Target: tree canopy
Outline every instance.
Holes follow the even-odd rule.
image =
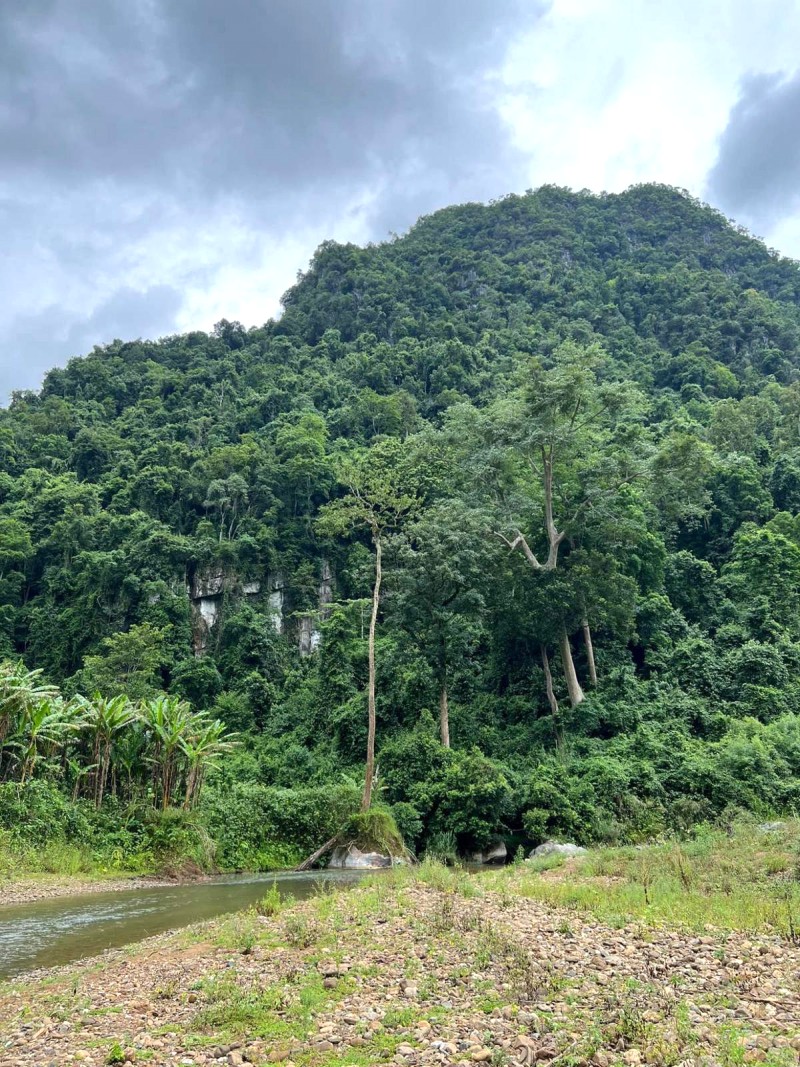
[[[234,322],[157,341],[115,341],[48,373],[40,392],[20,392],[0,415],[0,655],[37,673],[39,718],[8,748],[21,720],[12,693],[0,708],[0,766],[7,777],[50,776],[70,792],[84,771],[52,757],[56,720],[77,693],[97,694],[82,720],[96,722],[96,768],[77,790],[102,803],[124,737],[142,734],[146,706],[163,778],[150,784],[154,802],[198,797],[204,746],[213,752],[204,797],[221,790],[331,788],[360,777],[367,752],[369,789],[392,808],[410,844],[479,848],[495,834],[528,842],[557,831],[591,839],[631,839],[742,807],[766,811],[790,808],[800,801],[798,608],[800,579],[800,268],[684,192],[656,184],[598,196],[551,186],[491,203],[455,206],[421,219],[405,236],[362,248],[326,242],[284,298],[281,317],[250,330]],[[172,765],[166,738],[156,748],[158,706],[174,718],[187,701],[200,716]],[[225,727],[242,735],[236,750],[223,749]]]

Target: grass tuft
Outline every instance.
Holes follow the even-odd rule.
[[[528,864],[481,877],[500,890],[511,882],[517,892],[557,906],[587,911],[615,927],[631,921],[673,924],[699,930],[711,928],[775,933],[794,941],[800,940],[800,881],[797,876],[800,853],[800,820],[786,821],[779,830],[766,834],[751,820],[741,820],[727,832],[702,825],[685,841],[670,841],[644,846],[590,850],[585,856],[559,867]]]

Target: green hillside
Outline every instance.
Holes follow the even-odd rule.
[[[375,617],[376,803],[389,806],[413,849],[469,853],[501,835],[513,847],[561,834],[576,840],[636,840],[748,809],[765,815],[797,809],[800,792],[800,268],[680,191],[652,184],[600,197],[553,187],[495,202],[448,208],[418,222],[407,235],[367,248],[326,242],[286,296],[281,319],[248,331],[235,322],[155,342],[115,342],[48,374],[40,393],[18,393],[0,421],[0,656],[38,670],[69,699],[79,693],[151,703],[164,691],[242,736],[209,770],[197,813],[218,843],[217,863],[246,867],[299,858],[357,807],[367,741],[368,639],[378,541],[383,578]],[[141,726],[110,740],[100,816],[91,742],[84,729],[53,731],[31,746],[29,721],[8,711],[0,747],[0,824],[20,826],[19,780],[49,805],[63,793],[63,814],[20,833],[86,835],[89,827],[170,791],[152,775]],[[182,801],[192,763],[185,754],[171,786]],[[441,744],[445,712],[451,747]]]

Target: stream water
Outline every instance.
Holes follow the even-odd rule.
[[[244,908],[256,903],[275,881],[282,895],[295,899],[306,899],[325,882],[338,886],[353,885],[364,872],[318,872],[227,876],[196,883],[91,893],[71,897],[63,896],[24,904],[0,905],[0,980],[31,969],[61,965],[163,932]]]

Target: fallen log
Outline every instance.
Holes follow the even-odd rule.
[[[326,842],[302,862],[293,869],[298,872],[306,871],[312,868],[315,863],[324,855],[335,847],[339,840],[342,832],[340,831]]]

